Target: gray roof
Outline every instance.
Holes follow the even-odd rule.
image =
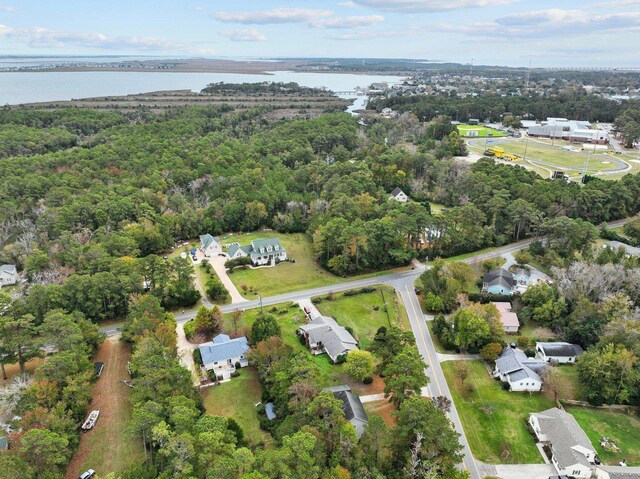
[[[350,423],[354,425],[358,439],[363,434],[365,426],[368,422],[367,414],[359,397],[353,393],[350,387],[346,385],[339,385],[341,386],[328,387],[323,390],[333,392],[334,397],[342,401],[343,405],[343,410],[345,417]]]
[[[17,270],[15,265],[11,264],[2,264],[4,265],[0,265],[0,272],[5,272],[11,274],[17,274]]]
[[[581,346],[574,344],[566,342],[536,342],[536,349],[540,348],[546,356],[567,357],[577,356],[583,353],[584,351]]]
[[[256,239],[251,242],[252,251],[259,253],[261,248],[265,248],[265,252],[268,247],[271,246],[273,250],[272,252],[276,251],[281,252],[286,251],[281,245],[278,238],[269,238],[267,239]]]
[[[501,284],[509,289],[513,288],[514,284],[515,284],[513,276],[509,271],[503,268],[498,269],[490,271],[484,274],[483,278],[483,282],[489,286],[497,284]]]
[[[596,467],[608,473],[610,479],[640,479],[640,467],[616,466],[610,466],[600,465]]]
[[[548,366],[544,361],[529,358],[520,350],[510,347],[506,347],[496,361],[496,369],[503,374],[508,374],[510,382],[528,378],[541,381],[540,373]]]
[[[206,365],[215,362],[225,361],[229,359],[233,359],[238,358],[246,353],[249,349],[249,345],[246,337],[242,337],[234,339],[230,339],[229,335],[223,334],[219,334],[214,338],[212,342],[205,343],[199,346],[203,362]]]
[[[578,463],[590,467],[590,463],[584,455],[573,449],[576,446],[580,446],[594,452],[595,451],[588,437],[572,415],[555,407],[538,413],[532,413],[538,420],[542,434],[546,435],[551,444],[551,448],[560,468],[568,467]]]
[[[8,441],[6,436],[0,436],[0,450],[4,450],[8,449]]]
[[[199,238],[203,248],[207,248],[213,243],[219,243],[219,238],[213,236],[209,234],[203,234],[205,235],[200,235],[200,237]]]
[[[392,196],[394,197],[403,192],[399,187],[397,187],[392,190],[391,195]]]
[[[605,241],[606,244],[612,248],[616,249],[623,248],[627,254],[638,257],[640,257],[640,248],[636,247],[617,241]]]
[[[235,255],[237,252],[237,251],[241,249],[239,244],[238,243],[234,243],[232,244],[231,244],[227,251],[227,255],[231,257]]]
[[[335,361],[337,357],[351,350],[357,349],[357,342],[353,336],[343,327],[338,324],[333,318],[326,316],[316,316],[311,322],[298,328],[308,334],[310,343],[321,343],[329,356]]]

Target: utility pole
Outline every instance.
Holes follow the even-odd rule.
[[[524,152],[523,157],[523,161],[526,161],[526,156],[527,152],[528,142],[529,137],[527,135],[526,139]]]
[[[262,298],[259,294],[258,296],[261,312],[262,314],[263,312],[263,305]]]

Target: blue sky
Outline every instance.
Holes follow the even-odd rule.
[[[83,0],[0,0],[0,55],[37,55],[108,54],[223,57],[369,57],[412,58],[480,64],[552,66],[640,66],[640,0],[605,0],[585,1],[563,0],[285,0]]]

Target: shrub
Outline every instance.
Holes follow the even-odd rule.
[[[195,364],[202,366],[203,364],[203,362],[200,350],[198,349],[200,348],[197,348],[193,350],[193,359]]]
[[[236,369],[241,369],[241,363],[239,361],[235,362],[235,365],[234,365]]]
[[[188,322],[184,324],[184,329],[185,335],[188,339],[192,339],[192,338],[195,333],[195,322],[193,321],[188,321]]]
[[[502,350],[502,345],[498,343],[489,343],[481,349],[480,353],[484,360],[490,363],[494,363],[499,356]]]
[[[343,364],[346,360],[346,354],[342,354],[338,356],[337,356],[336,360],[336,364]]]
[[[373,377],[371,376],[369,376],[365,378],[364,379],[362,382],[367,385],[372,383],[373,381]]]
[[[507,382],[501,382],[501,386],[503,390],[508,391],[510,390],[510,384]]]
[[[429,311],[437,313],[441,313],[445,311],[444,301],[442,297],[429,292],[426,295],[424,300],[426,309]]]
[[[536,353],[535,349],[528,348],[524,350],[524,354],[528,357],[532,358],[535,357]]]

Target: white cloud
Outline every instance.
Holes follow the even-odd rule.
[[[640,4],[640,0],[614,0],[610,1],[599,2],[595,4],[595,8],[625,8],[639,6]]]
[[[352,0],[355,4],[384,11],[389,11],[403,13],[431,12],[447,11],[474,8],[509,5],[518,0]]]
[[[348,1],[340,2],[339,1],[338,6],[351,8],[356,7],[358,5],[351,0],[346,0]]]
[[[329,28],[333,29],[350,28],[363,27],[373,25],[384,21],[384,17],[380,15],[370,15],[366,16],[362,16],[334,17],[325,19],[321,19],[310,22],[310,25],[321,28]]]
[[[222,32],[221,34],[229,39],[233,41],[240,42],[247,42],[266,41],[267,37],[257,30],[253,28],[248,28],[246,29],[241,29],[226,31]]]
[[[155,51],[182,50],[187,47],[182,44],[167,40],[149,37],[135,36],[124,36],[110,37],[101,33],[67,32],[38,27],[26,29],[17,29],[0,24],[0,37],[36,48],[59,48],[69,45],[107,49],[132,49],[142,51]]]
[[[0,10],[1,10],[5,12],[12,12],[16,10],[17,9],[13,6],[9,5],[2,5],[1,7],[0,5]]]
[[[579,10],[548,9],[507,15],[499,18],[492,22],[475,23],[466,25],[452,24],[444,24],[433,27],[435,30],[479,36],[496,37],[512,37],[535,38],[539,39],[554,36],[567,36],[588,35],[611,32],[640,31],[640,12],[615,13],[599,14],[589,13]]]
[[[320,18],[332,16],[333,12],[330,10],[306,9],[302,8],[275,8],[277,9],[249,12],[217,12],[213,14],[214,18],[220,21],[230,23],[255,24],[274,24],[297,23],[304,23],[311,22]]]

